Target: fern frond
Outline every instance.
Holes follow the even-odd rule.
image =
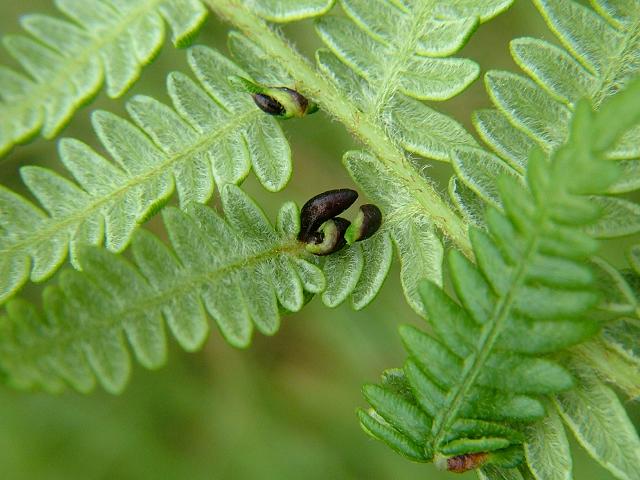
[[[109,161],[81,142],[71,139],[62,139],[59,146],[61,160],[76,182],[70,181],[48,169],[30,166],[21,168],[22,178],[43,208],[0,186],[0,302],[12,295],[29,277],[36,282],[44,280],[56,270],[69,252],[73,263],[79,265],[77,250],[79,244],[104,245],[111,251],[120,251],[126,247],[136,226],[155,213],[176,189],[182,206],[195,202],[205,203],[213,192],[214,184],[240,183],[252,168],[265,188],[271,191],[281,190],[289,179],[292,171],[290,149],[278,123],[258,109],[249,96],[235,91],[227,81],[229,75],[247,75],[218,52],[197,45],[188,51],[188,61],[199,83],[178,72],[170,73],[167,84],[173,107],[169,107],[150,97],[136,96],[126,104],[134,123],[107,112],[99,111],[92,116],[93,125],[105,149],[114,159]]]
[[[21,24],[31,36],[21,35],[5,36],[3,42],[8,51],[22,66],[28,75],[0,66],[0,156],[14,145],[25,141],[40,132],[47,138],[53,138],[70,119],[74,112],[96,94],[105,82],[107,86],[107,94],[113,98],[121,96],[139,77],[143,66],[156,56],[164,40],[166,21],[171,27],[173,44],[183,47],[192,38],[206,18],[207,11],[199,0],[55,0],[56,7],[66,15],[66,19],[36,14],[22,16]]]
[[[468,151],[466,156],[454,158],[458,178],[485,200],[495,204],[495,194],[485,189],[485,169],[478,169],[474,164],[491,164],[493,169],[511,170],[513,174],[523,174],[528,153],[535,145],[550,154],[566,141],[569,133],[569,120],[579,98],[588,98],[596,110],[609,97],[623,88],[640,70],[640,2],[636,0],[626,2],[592,1],[594,10],[574,0],[534,0],[536,5],[564,48],[533,38],[522,38],[511,41],[511,52],[515,61],[530,78],[509,72],[489,71],[485,78],[486,88],[496,108],[477,112],[474,117],[474,123],[479,134],[496,155],[490,155],[476,151]],[[608,158],[617,162],[623,172],[619,179],[608,188],[607,195],[595,199],[605,211],[599,223],[590,227],[592,235],[602,238],[620,237],[640,231],[640,207],[630,201],[610,195],[628,192],[640,188],[640,126],[636,125],[631,127],[608,152]]]
[[[287,202],[281,207],[274,227],[254,201],[235,185],[226,183],[220,191],[225,218],[202,204],[193,203],[182,209],[167,206],[162,213],[171,248],[144,229],[137,229],[130,246],[133,262],[102,248],[84,245],[79,248],[77,260],[82,271],[68,270],[61,273],[58,284],[45,287],[42,313],[23,299],[12,299],[6,305],[6,316],[0,319],[0,367],[10,383],[19,388],[40,387],[50,391],[60,391],[68,384],[82,392],[91,391],[97,379],[108,392],[118,393],[125,387],[131,368],[125,337],[138,361],[147,368],[158,368],[167,361],[165,324],[179,344],[188,351],[199,349],[208,334],[207,314],[213,318],[226,341],[236,347],[247,347],[255,329],[268,336],[277,333],[283,313],[299,311],[312,295],[323,293],[323,301],[332,307],[350,297],[356,308],[362,308],[375,297],[389,269],[391,250],[388,234],[379,233],[327,257],[325,263],[305,250],[305,244],[299,241],[300,213],[294,202]]]
[[[424,105],[419,100],[446,100],[458,94],[477,78],[480,69],[476,63],[467,59],[445,58],[461,49],[479,23],[494,16],[510,5],[511,0],[499,0],[479,3],[432,1],[394,3],[389,1],[371,2],[364,0],[341,0],[341,4],[348,17],[324,16],[317,22],[317,31],[329,50],[321,50],[316,54],[319,67],[344,91],[357,100],[363,114],[386,126],[388,131],[407,151],[438,160],[448,160],[448,150],[458,145],[475,145],[475,141],[456,121]],[[355,74],[357,81],[348,83],[344,79]]]
[[[50,390],[60,390],[66,381],[82,392],[94,387],[94,375],[109,392],[121,391],[129,375],[130,361],[124,342],[125,334],[139,362],[147,368],[158,368],[166,359],[165,319],[172,334],[184,349],[193,350],[200,347],[208,333],[207,312],[214,318],[222,334],[231,345],[247,347],[254,327],[268,336],[276,332],[280,322],[280,307],[288,311],[297,312],[305,303],[304,290],[317,294],[324,289],[325,281],[321,269],[304,259],[308,256],[296,238],[299,227],[299,214],[296,205],[288,202],[280,210],[277,229],[272,226],[258,206],[237,187],[227,184],[220,190],[225,220],[206,206],[191,204],[185,212],[173,207],[164,208],[163,215],[172,248],[168,248],[156,237],[142,229],[135,233],[131,249],[135,263],[100,248],[86,246],[80,250],[78,260],[84,271],[69,270],[62,273],[58,286],[47,286],[44,297],[44,316],[22,300],[11,300],[7,305],[7,317],[2,320],[3,335],[0,341],[0,364],[12,383],[20,387],[41,386]]]
[[[640,81],[636,81],[624,92],[603,103],[599,112],[592,112],[587,101],[576,104],[568,143],[554,152],[550,159],[538,148],[531,151],[526,172],[526,185],[508,174],[499,179],[499,196],[505,213],[491,206],[486,210],[487,231],[473,228],[470,232],[478,267],[453,250],[448,260],[457,302],[431,281],[422,282],[420,291],[433,333],[428,335],[412,327],[402,327],[401,335],[409,356],[402,373],[383,377],[383,384],[365,386],[364,393],[373,410],[358,412],[364,429],[402,454],[416,461],[434,461],[441,467],[456,472],[489,464],[505,468],[515,468],[523,461],[522,439],[513,427],[543,417],[545,410],[537,395],[574,395],[575,377],[551,355],[595,335],[601,324],[584,315],[598,304],[594,274],[586,261],[598,249],[598,243],[582,231],[599,217],[599,208],[586,195],[605,191],[617,178],[616,165],[605,158],[603,152],[639,119]],[[629,447],[622,452],[626,470],[636,451],[632,435],[625,435]],[[616,443],[617,453],[623,447]],[[601,435],[602,429],[591,434]]]
[[[324,16],[318,22],[318,31],[340,58],[325,50],[318,51],[317,57],[320,67],[337,86],[357,102],[358,124],[365,118],[383,129],[387,127],[387,115],[399,115],[397,124],[386,130],[393,133],[402,130],[407,140],[403,145],[407,150],[442,159],[448,157],[451,146],[457,144],[455,131],[466,143],[476,144],[457,122],[430,109],[417,100],[424,99],[444,100],[457,94],[476,78],[479,69],[475,63],[468,60],[439,58],[459,50],[479,22],[478,17],[489,18],[511,2],[492,2],[483,9],[465,8],[445,2],[419,2],[414,5],[394,5],[390,2],[366,2],[350,0],[341,3],[352,19]],[[369,182],[355,171],[371,176],[372,172],[387,170],[386,179],[399,176],[370,154],[363,153],[345,157],[345,162],[353,163],[352,176],[375,202],[385,208],[386,218],[408,218],[407,223],[395,222],[390,231],[401,255],[403,284],[409,302],[416,311],[425,314],[417,293],[417,281],[428,272],[430,277],[441,282],[442,245],[429,218],[424,212],[420,199],[428,189],[421,186],[418,198],[402,183],[386,195],[379,194],[379,182]],[[298,85],[299,77],[286,70],[287,66],[274,61],[274,55],[264,52],[267,45],[258,45],[243,35],[233,32],[229,41],[231,51],[244,68],[263,82],[276,85]],[[393,198],[399,188],[405,192],[395,205],[390,205],[387,198]],[[334,297],[329,290],[323,296],[328,305],[333,305],[340,295]],[[358,263],[356,258],[344,258],[343,262]],[[412,171],[403,178],[419,177]],[[417,10],[421,17],[416,19],[411,10]],[[357,57],[371,54],[371,59]],[[350,251],[344,255],[355,255],[355,251]],[[394,54],[400,61],[392,62]],[[432,206],[436,203],[424,200]],[[448,228],[456,222],[448,222]]]
[[[441,58],[460,50],[480,20],[487,20],[509,5],[509,1],[485,2],[481,7],[462,2],[412,2],[407,4],[345,0],[340,3],[350,18],[325,16],[318,20],[318,32],[332,51],[320,50],[316,56],[320,68],[338,89],[341,96],[353,100],[359,110],[353,117],[354,125],[376,124],[392,134],[401,130],[405,149],[435,158],[447,159],[451,148],[460,142],[475,145],[475,141],[461,126],[449,118],[430,109],[417,100],[444,100],[456,95],[475,79],[479,70],[476,64],[468,60]],[[350,152],[343,159],[351,175],[361,188],[385,210],[386,226],[397,246],[402,265],[401,275],[405,294],[410,304],[419,314],[424,315],[424,309],[417,292],[418,281],[425,276],[441,284],[443,247],[432,222],[445,217],[439,214],[426,215],[424,204],[434,207],[435,202],[424,197],[430,186],[408,187],[407,178],[426,181],[412,169],[400,174],[383,161],[366,152]],[[268,84],[297,85],[303,76],[275,62],[276,55],[264,52],[274,41],[259,46],[244,35],[232,31],[229,40],[230,49],[241,65],[255,77]],[[387,119],[395,115],[398,122],[388,125]],[[386,178],[386,187],[381,187],[379,178]]]

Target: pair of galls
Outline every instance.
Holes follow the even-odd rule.
[[[298,239],[306,244],[306,250],[316,255],[327,255],[337,252],[346,245],[369,238],[380,228],[382,220],[382,214],[379,208],[372,204],[366,204],[361,206],[357,215],[352,223],[345,219],[338,216],[352,205],[358,197],[358,193],[349,189],[338,189],[324,192],[312,198],[306,202],[301,211],[301,226]]]

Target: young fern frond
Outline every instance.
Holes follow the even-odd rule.
[[[34,281],[43,281],[56,270],[69,252],[73,263],[77,266],[77,249],[79,244],[104,245],[111,251],[120,251],[126,247],[136,226],[155,213],[176,189],[182,206],[195,202],[205,203],[213,193],[214,184],[240,183],[252,168],[265,188],[271,191],[283,189],[292,172],[290,148],[277,122],[258,109],[249,95],[236,91],[228,82],[228,75],[247,75],[233,63],[212,49],[196,46],[188,50],[188,61],[199,83],[178,72],[170,73],[167,84],[174,107],[169,107],[150,97],[138,96],[126,103],[134,124],[108,112],[98,111],[92,115],[93,125],[103,145],[113,158],[110,162],[82,142],[72,139],[62,139],[59,146],[61,160],[77,183],[72,182],[48,169],[30,166],[20,169],[24,182],[42,205],[42,209],[7,189],[0,187],[0,302],[12,295],[29,277]]]
[[[412,327],[402,327],[401,336],[410,356],[402,371],[392,371],[384,375],[382,385],[367,385],[363,391],[373,409],[358,412],[364,429],[402,454],[416,461],[433,461],[447,470],[462,471],[488,464],[512,469],[522,463],[524,441],[516,426],[545,416],[545,409],[537,395],[572,394],[576,381],[573,375],[551,355],[588,338],[598,331],[601,324],[585,315],[599,303],[594,274],[586,261],[597,249],[599,244],[582,230],[598,218],[601,209],[586,196],[606,191],[617,177],[616,163],[606,160],[604,152],[639,119],[640,81],[636,81],[624,92],[603,103],[599,112],[593,113],[587,101],[577,103],[567,144],[554,151],[550,159],[538,148],[529,155],[525,185],[508,175],[499,179],[499,193],[504,212],[489,206],[486,213],[487,231],[473,228],[470,232],[478,267],[453,250],[448,260],[457,302],[431,281],[424,281],[419,288],[433,333],[428,335]],[[624,469],[637,450],[638,439],[628,435]]]
[[[476,112],[474,119],[476,130],[496,155],[473,149],[462,151],[452,159],[458,178],[485,201],[495,205],[498,201],[492,177],[498,172],[516,176],[524,174],[528,153],[535,145],[550,154],[566,141],[569,131],[569,121],[578,99],[588,97],[596,110],[609,97],[625,86],[640,70],[638,58],[640,47],[640,0],[630,0],[622,3],[599,0],[592,1],[594,10],[574,0],[534,0],[536,5],[564,48],[534,38],[522,38],[511,41],[511,52],[515,61],[531,79],[510,72],[490,71],[485,78],[487,90],[496,108]],[[617,162],[624,173],[605,193],[610,195],[594,198],[603,208],[604,214],[598,223],[588,227],[594,236],[604,238],[623,236],[640,231],[640,207],[630,201],[611,195],[640,189],[640,126],[635,125],[607,152],[608,158]],[[451,194],[469,219],[473,219],[474,197],[461,195],[459,185],[452,185]]]
[[[166,21],[171,27],[173,43],[178,46],[186,45],[205,20],[207,12],[200,0],[56,0],[55,5],[69,18],[63,19],[39,14],[27,15],[21,18],[22,25],[32,36],[16,35],[3,37],[4,44],[8,51],[23,67],[27,75],[0,65],[0,156],[14,145],[25,141],[40,132],[47,138],[53,138],[70,119],[75,110],[92,98],[106,82],[108,95],[113,98],[121,96],[139,77],[142,67],[154,58],[164,41]]]
[[[61,273],[58,285],[44,288],[44,314],[22,299],[11,299],[6,305],[6,316],[0,319],[0,368],[12,385],[21,388],[40,387],[50,391],[60,391],[68,384],[83,393],[93,389],[96,378],[107,391],[117,394],[125,387],[130,371],[130,362],[125,336],[139,363],[148,368],[159,368],[166,360],[165,321],[178,343],[188,351],[199,349],[208,334],[207,313],[213,318],[226,341],[235,347],[247,347],[255,329],[266,335],[277,333],[282,313],[299,311],[312,294],[323,293],[323,301],[333,307],[350,296],[356,307],[362,308],[376,295],[388,270],[391,255],[389,236],[381,232],[328,257],[324,263],[305,250],[305,244],[297,239],[300,228],[300,214],[294,202],[285,203],[279,211],[275,229],[254,201],[233,184],[225,184],[220,191],[225,219],[203,204],[193,203],[184,208],[166,207],[162,214],[171,244],[171,249],[143,228],[137,230],[131,243],[133,262],[102,248],[87,246],[80,247],[77,260],[83,271],[67,270]],[[344,269],[345,258],[357,259],[360,268]]]

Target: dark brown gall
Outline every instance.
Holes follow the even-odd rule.
[[[301,211],[301,228],[298,237],[299,240],[305,242],[312,240],[313,233],[317,231],[322,224],[340,214],[350,207],[357,200],[358,194],[354,190],[346,189],[338,189],[325,192],[315,196],[305,203]]]

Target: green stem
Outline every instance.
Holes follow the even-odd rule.
[[[280,66],[296,79],[296,89],[319,104],[322,110],[336,118],[380,160],[394,176],[396,181],[408,190],[441,232],[455,243],[458,248],[468,257],[474,257],[468,236],[466,223],[458,216],[430,183],[420,176],[412,166],[402,150],[390,139],[381,125],[366,116],[347,98],[338,91],[335,86],[323,78],[305,58],[301,55],[276,31],[237,0],[205,0],[212,11],[241,31],[250,39],[257,44]]]

